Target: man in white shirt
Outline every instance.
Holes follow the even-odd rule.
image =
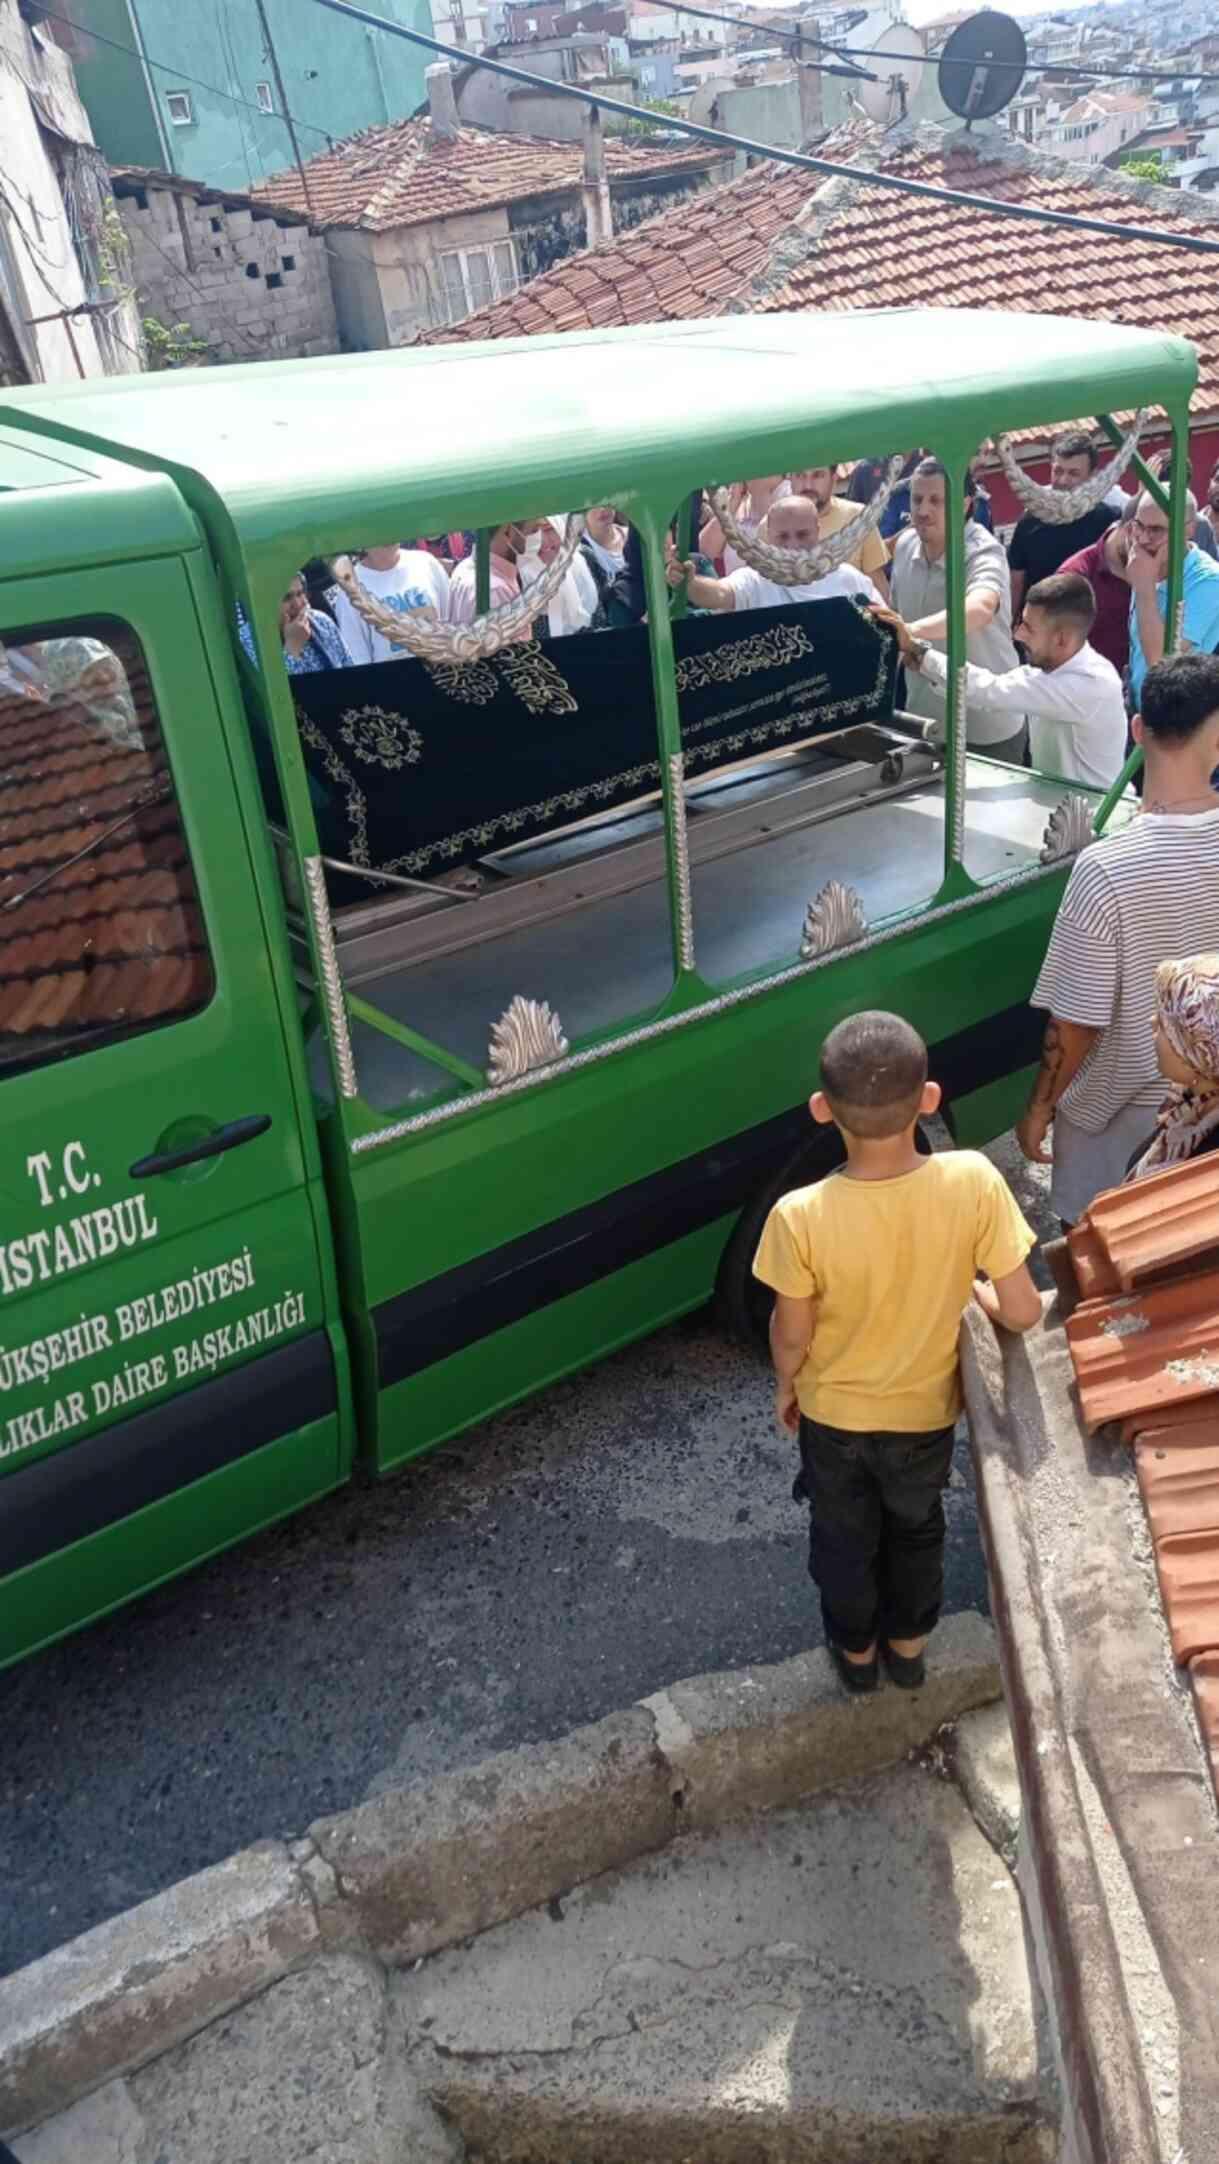
[[[719,612],[784,606],[794,602],[852,595],[879,606],[881,598],[869,578],[846,564],[819,579],[785,587],[744,564],[722,579],[701,575],[693,563],[673,557],[667,566],[668,583],[676,589],[684,584],[690,601],[697,607]],[[816,506],[808,497],[788,496],[775,500],[766,518],[766,538],[772,546],[805,552],[815,546],[819,538],[819,514]]]
[[[1219,796],[1210,780],[1219,762],[1219,656],[1183,652],[1150,667],[1132,728],[1146,758],[1142,814],[1119,832],[1084,849],[1074,862],[1031,1003],[1049,1011],[1039,1072],[1015,1136],[1025,1156],[1036,1163],[1051,1161],[1044,1143],[1053,1122],[1052,1199],[1062,1221],[1075,1223],[1098,1193],[1121,1182],[1131,1156],[1151,1135],[1164,1088],[1150,1025],[1158,964],[1184,954],[1219,948]]]
[[[892,606],[918,640],[943,647],[947,640],[946,550],[948,533],[947,474],[941,462],[927,457],[916,466],[910,480],[911,522],[895,540],[889,583]],[[1011,580],[1003,546],[972,517],[976,483],[967,472],[962,513],[964,520],[966,657],[971,663],[998,675],[1019,665],[1012,639]],[[1020,764],[1027,731],[1007,707],[993,709],[981,698],[967,703],[968,746],[993,757]],[[912,672],[907,679],[907,709],[943,729],[941,702],[931,684]]]
[[[1058,573],[1036,584],[1028,593],[1020,629],[1028,662],[998,674],[970,663],[965,667],[967,710],[979,699],[993,714],[1006,709],[1015,722],[1028,717],[1032,767],[1042,773],[1105,790],[1116,778],[1124,762],[1127,725],[1121,682],[1113,665],[1088,643],[1097,607],[1088,579],[1077,573]],[[899,616],[881,610],[877,617],[894,631],[905,665],[943,699],[948,681],[947,657],[915,637]],[[938,724],[925,724],[924,733],[930,734]]]
[[[442,623],[450,618],[450,577],[438,559],[423,551],[404,549],[397,543],[374,546],[363,552],[355,568],[355,577],[371,596],[397,615],[428,608]],[[389,661],[408,657],[409,649],[393,644],[360,615],[340,587],[335,602],[335,615],[341,635],[355,664]]]

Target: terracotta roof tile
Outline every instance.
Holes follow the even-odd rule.
[[[1219,1799],[1219,1652],[1212,1649],[1196,1655],[1189,1663],[1191,1681],[1202,1739],[1208,1755],[1214,1787]]]
[[[94,852],[68,867],[64,860],[95,840],[138,790],[167,773],[146,673],[136,644],[108,626],[111,645],[123,664],[144,737],[143,749],[116,742],[83,707],[64,697],[52,706],[0,695],[0,813],[5,841],[0,850],[0,902],[63,864],[52,882],[0,917],[0,1039],[0,1059],[29,1048],[59,1051],[87,1023],[111,1026],[189,1010],[205,997],[211,980],[203,927],[175,804],[150,804]]]
[[[498,206],[529,197],[577,190],[583,178],[582,145],[462,126],[454,139],[436,135],[429,117],[416,117],[365,130],[306,161],[311,209],[307,207],[300,172],[290,168],[254,184],[253,200],[289,208],[318,226],[341,226],[381,232]],[[611,136],[606,143],[606,172],[611,184],[676,172],[700,173],[723,159],[712,147],[629,141]]]
[[[1184,333],[1198,345],[1201,373],[1194,413],[1219,410],[1219,262],[1132,239],[1117,250],[1109,236],[1025,223],[1015,230],[1006,218],[779,167],[760,166],[633,229],[593,255],[571,257],[534,281],[530,290],[564,291],[573,305],[563,324],[591,327],[576,279],[578,266],[593,261],[608,275],[620,264],[649,272],[646,284],[619,283],[619,324],[715,315],[729,298],[752,309],[832,311],[925,304],[1059,312]],[[988,137],[928,129],[888,146],[863,129],[844,131],[820,147],[823,155],[849,164],[868,145],[870,161],[892,174],[991,198],[1080,213],[1150,228],[1216,235],[1213,208],[1183,196],[1179,205],[1135,195],[1121,175],[1064,170],[1063,164]],[[511,297],[431,339],[460,341],[520,335],[519,297]],[[774,260],[778,243],[805,254],[786,274]]]
[[[1099,1237],[1086,1217],[1067,1232],[1067,1245],[1080,1298],[1085,1301],[1106,1297],[1119,1292],[1121,1288],[1117,1275]]]
[[[1179,1437],[1187,1441],[1195,1439],[1193,1432],[1200,1423],[1219,1418],[1219,1391],[1204,1394],[1197,1398],[1131,1415],[1122,1421],[1119,1432],[1121,1441],[1128,1445],[1142,1440],[1158,1444],[1171,1441]]]
[[[1213,1420],[1174,1431],[1172,1443],[1146,1438],[1134,1446],[1139,1484],[1154,1539],[1191,1531],[1212,1532],[1219,1528],[1219,1421]]]
[[[563,328],[591,328],[593,323],[581,277],[586,268],[594,271],[613,302],[613,313],[595,320],[617,325],[663,320],[688,320],[710,315],[765,270],[769,250],[810,199],[809,175],[759,166],[724,187],[700,191],[628,231],[604,247],[567,258],[513,296],[447,330],[428,334],[430,343],[525,335],[535,327],[524,320],[527,299],[564,295]],[[687,250],[697,251],[693,265]]]
[[[1066,1329],[1086,1425],[1093,1429],[1112,1420],[1201,1397],[1219,1386],[1219,1272],[1212,1271],[1131,1295],[1085,1303],[1067,1320]]]
[[[1155,1273],[1202,1256],[1219,1246],[1219,1157],[1207,1154],[1098,1196],[1090,1206],[1086,1216],[1122,1287],[1128,1290]]]
[[[1154,1542],[1155,1561],[1175,1661],[1182,1666],[1200,1654],[1219,1648],[1219,1535],[1210,1529],[1172,1534]]]

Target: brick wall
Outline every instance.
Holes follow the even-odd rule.
[[[207,201],[169,187],[117,179],[118,206],[132,249],[132,271],[142,316],[154,316],[168,327],[184,321],[195,336],[206,340],[210,358],[216,362],[301,357],[338,352],[339,343],[325,242],[305,226],[291,225],[221,200]]]

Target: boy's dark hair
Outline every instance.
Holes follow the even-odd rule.
[[[1193,652],[1172,655],[1147,668],[1138,708],[1145,728],[1158,743],[1187,743],[1219,710],[1219,656]]]
[[[822,1046],[820,1065],[822,1090],[839,1125],[858,1137],[876,1139],[897,1135],[914,1121],[927,1077],[927,1049],[920,1035],[901,1017],[883,1010],[868,1010],[848,1018],[833,1029]]]
[[[1052,453],[1062,458],[1084,456],[1088,458],[1090,471],[1094,471],[1099,457],[1099,447],[1093,438],[1084,431],[1065,431],[1052,442]]]
[[[949,482],[948,472],[942,461],[930,456],[919,459],[909,479],[941,476],[945,481],[945,496],[947,501]],[[977,484],[971,470],[967,467],[965,472],[963,493],[966,499],[971,499],[977,494]]]
[[[1096,614],[1096,603],[1093,589],[1087,578],[1081,573],[1057,572],[1035,583],[1025,596],[1024,607],[1037,606],[1057,622],[1076,623],[1086,637],[1092,628]]]

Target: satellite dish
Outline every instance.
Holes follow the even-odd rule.
[[[922,35],[909,24],[891,24],[871,41],[868,64],[876,79],[857,83],[855,93],[869,118],[884,128],[895,126],[908,117],[919,88],[926,63],[926,46]],[[846,57],[850,57],[849,45],[843,48]]]
[[[969,122],[995,116],[1018,94],[1027,66],[1027,45],[1019,24],[1007,15],[986,8],[959,25],[949,37],[939,58],[938,91],[947,108]]]

